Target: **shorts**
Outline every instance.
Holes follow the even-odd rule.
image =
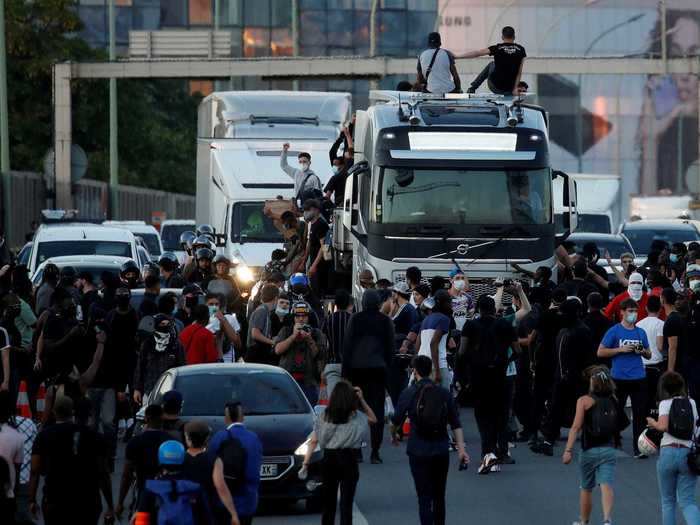
[[[610,485],[614,483],[616,460],[616,450],[611,447],[595,447],[581,452],[579,461],[581,480],[581,490],[592,491],[596,487],[594,486],[603,484]]]

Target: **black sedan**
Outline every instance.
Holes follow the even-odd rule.
[[[315,413],[298,385],[288,373],[280,368],[268,365],[235,363],[184,366],[167,371],[159,379],[147,403],[159,403],[164,393],[171,390],[180,391],[184,400],[181,415],[182,420],[201,419],[207,421],[213,432],[224,429],[224,404],[230,401],[240,401],[243,407],[246,427],[257,434],[263,446],[260,493],[261,500],[294,501],[304,499],[310,509],[318,507],[321,488],[320,473],[320,450],[313,454],[308,477],[302,481],[298,477],[309,438],[314,426]]]

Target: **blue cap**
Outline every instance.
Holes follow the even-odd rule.
[[[449,273],[449,277],[452,279],[453,278],[457,275],[464,275],[464,272],[460,268],[455,266]]]
[[[173,440],[168,440],[161,444],[158,451],[158,460],[160,465],[181,465],[184,463],[185,455],[185,448],[179,441]]]

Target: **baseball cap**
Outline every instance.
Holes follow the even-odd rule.
[[[392,291],[406,298],[410,297],[411,293],[411,291],[408,286],[405,282],[399,282],[394,284],[390,291]]]
[[[309,315],[311,309],[308,303],[300,301],[295,303],[294,304],[292,308],[292,313],[295,315]]]

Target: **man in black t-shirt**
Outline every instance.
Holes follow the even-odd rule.
[[[493,56],[494,60],[482,71],[472,83],[467,93],[475,93],[479,86],[487,79],[490,91],[496,94],[518,96],[518,87],[522,73],[523,62],[526,56],[525,48],[515,42],[515,31],[513,27],[507,26],[502,29],[502,42],[498,44],[464,54],[459,58],[475,58],[483,56]]]
[[[308,199],[304,205],[304,218],[309,226],[307,249],[308,256],[307,260],[308,276],[310,280],[311,288],[317,296],[322,297],[327,281],[327,276],[328,266],[323,258],[322,252],[322,248],[329,226],[325,219],[321,215],[321,207],[319,202],[315,199]]]

